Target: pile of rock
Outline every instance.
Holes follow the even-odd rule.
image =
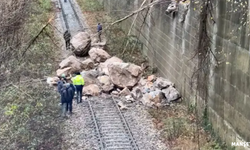
[[[143,68],[134,64],[130,63],[126,63],[122,60],[115,56],[111,57],[107,52],[100,47],[92,46],[88,52],[89,58],[83,61],[81,61],[74,56],[70,56],[62,61],[59,65],[60,67],[57,71],[57,75],[65,74],[66,76],[71,77],[74,72],[79,71],[83,77],[85,81],[85,85],[83,89],[83,95],[92,96],[98,96],[103,93],[121,97],[122,96],[125,100],[130,102],[134,102],[138,101],[147,106],[152,107],[154,106],[159,107],[169,103],[180,98],[180,94],[175,88],[173,83],[168,80],[161,77],[157,77],[154,75],[149,76],[146,78],[142,76]],[[55,84],[58,78],[50,78],[48,82]]]

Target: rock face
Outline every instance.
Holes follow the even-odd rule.
[[[83,88],[83,92],[82,90],[83,94],[83,95],[94,96],[99,96],[101,91],[99,87],[97,87],[99,86],[95,84],[91,84],[87,86],[84,86]]]
[[[162,91],[164,94],[168,103],[169,102],[179,99],[177,98],[180,98],[180,93],[173,87],[171,86],[167,88],[162,90]]]
[[[94,68],[94,61],[89,58],[87,59],[83,61],[82,60],[82,65],[84,70],[89,70]]]
[[[114,62],[118,62],[123,63],[123,61],[119,58],[115,56],[112,57],[108,59],[103,63],[100,63],[98,67],[98,72],[99,70],[100,74],[105,75],[103,74],[108,75],[109,75],[108,69],[108,65],[114,63]]]
[[[71,40],[71,42],[73,49],[72,49],[75,55],[80,56],[82,57],[87,55],[89,50],[90,50],[91,44],[91,39],[88,33],[86,32],[80,32],[74,36],[73,37]]]
[[[98,62],[103,62],[107,60],[109,57],[110,59],[110,56],[107,52],[102,49],[93,47],[93,48],[90,49],[89,54],[90,58],[95,62],[96,62],[100,63]]]
[[[114,87],[114,86],[110,79],[108,78],[110,77],[105,75],[103,76],[98,77],[98,79],[102,87],[102,90],[105,92],[110,92]]]
[[[66,67],[71,67],[70,72],[71,73],[76,72],[74,71],[79,71],[79,72],[83,70],[84,66],[81,62],[82,61],[80,61],[74,56],[69,56],[69,57],[65,59],[59,64],[60,68],[61,69],[68,68]]]
[[[135,86],[137,83],[139,79],[139,77],[141,73],[141,67],[133,64],[127,63],[123,63],[115,62],[113,63],[108,65],[108,69],[110,78],[112,82],[113,83],[117,86],[123,88],[128,87],[126,88],[131,88]]]

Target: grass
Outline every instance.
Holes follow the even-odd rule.
[[[54,62],[56,59],[56,48],[49,37],[55,40],[53,33],[53,29],[47,28],[46,30],[30,48],[26,53],[22,61],[14,60],[16,64],[20,64],[15,71],[16,73],[11,76],[14,79],[19,79],[19,82],[14,82],[4,89],[0,89],[1,98],[0,99],[1,104],[0,107],[0,117],[1,121],[0,126],[0,147],[6,150],[11,149],[25,150],[30,149],[51,149],[55,150],[60,149],[61,137],[60,123],[58,119],[59,111],[58,104],[59,98],[57,93],[53,88],[48,86],[42,79],[55,71],[56,65]],[[52,15],[53,9],[50,0],[40,0],[29,3],[32,13],[28,16],[23,32],[26,32],[24,39],[30,39],[35,36]]]
[[[206,130],[202,124],[199,124],[197,129],[197,122],[196,124],[197,119],[192,108],[191,109],[187,108],[184,104],[177,103],[170,107],[165,109],[150,109],[149,111],[153,118],[153,121],[156,128],[162,131],[161,133],[164,142],[168,145],[174,150],[198,150],[198,143],[201,150],[229,150],[229,149],[233,150],[234,149],[225,145],[220,141],[212,134],[211,130]]]

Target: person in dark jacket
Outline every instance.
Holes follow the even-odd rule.
[[[61,91],[63,87],[63,84],[65,84],[66,83],[66,78],[64,74],[62,74],[61,76],[58,76],[59,79],[59,81],[57,82],[57,89],[61,97],[61,99],[62,99],[62,96],[61,96]],[[61,102],[60,104],[62,104]],[[62,100],[61,100],[62,101]]]
[[[101,42],[101,38],[102,30],[102,26],[99,22],[97,26],[98,38],[99,42]]]
[[[72,113],[72,105],[75,92],[75,90],[73,84],[69,83],[65,83],[67,84],[65,85],[67,89],[68,94],[67,97],[66,112],[69,112],[70,116]]]
[[[69,31],[67,29],[64,34],[64,37],[66,45],[66,50],[70,48],[70,43],[71,35]]]
[[[72,113],[72,104],[75,91],[73,85],[69,83],[65,83],[63,86],[62,91],[61,89],[62,100],[61,98],[62,108],[62,116],[65,117],[67,112],[69,112],[70,116]]]

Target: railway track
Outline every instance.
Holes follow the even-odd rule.
[[[103,150],[139,150],[138,146],[134,138],[127,122],[125,118],[119,108],[114,98],[110,98],[106,99],[99,99],[97,100],[89,99],[83,102],[82,109],[88,109],[89,114],[91,119],[92,126],[95,131],[96,138],[98,142],[98,149]],[[61,9],[64,22],[67,29],[71,32],[76,32],[80,30],[84,30],[87,28],[84,28],[71,1],[72,0],[68,0],[65,3],[64,0],[58,0],[58,7]]]
[[[102,101],[94,100],[96,101],[91,100],[87,100],[88,104],[89,112],[90,112],[93,123],[95,126],[95,130],[99,144],[99,149],[102,150],[139,150],[136,141],[133,136],[128,124],[127,124],[126,120],[123,115],[118,106],[116,103],[115,99],[111,98]]]

